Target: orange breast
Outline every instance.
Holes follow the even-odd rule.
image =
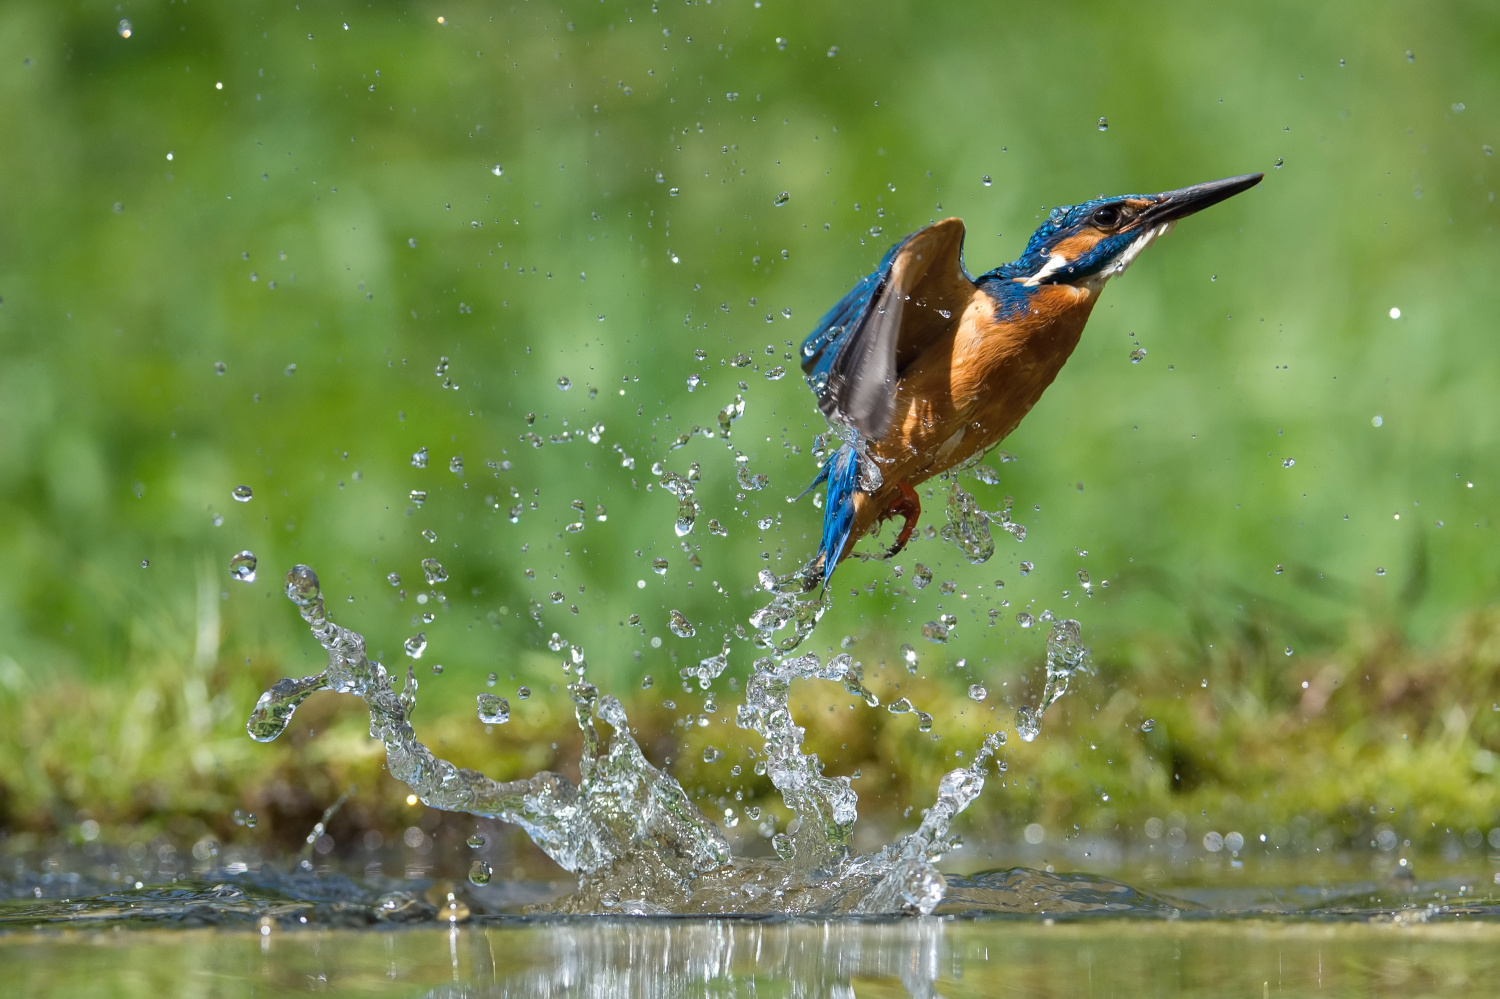
[[[897,484],[903,480],[915,485],[989,449],[1010,433],[1037,401],[1076,347],[1096,297],[1086,289],[1061,284],[1043,286],[1031,295],[1027,313],[998,322],[992,298],[977,290],[967,309],[955,318],[952,329],[932,342],[898,377],[895,419],[887,436],[869,448],[882,474],[883,486],[873,495],[858,495],[851,545],[888,509],[897,496]]]

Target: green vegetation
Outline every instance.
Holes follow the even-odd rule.
[[[811,553],[820,510],[786,503],[815,472],[809,444],[823,425],[796,370],[795,343],[899,235],[946,214],[965,218],[972,271],[1013,258],[1047,205],[1266,170],[1261,187],[1186,222],[1110,288],[1064,373],[1011,440],[999,487],[965,484],[992,511],[1010,494],[1029,535],[976,567],[930,536],[902,555],[902,580],[881,563],[849,563],[809,649],[826,654],[848,636],[883,702],[905,695],[937,721],[858,708],[836,687],[806,690],[808,739],[837,773],[858,769],[865,812],[925,805],[937,776],[1036,687],[1045,628],[1018,628],[1018,611],[1078,617],[1098,668],[1049,713],[1037,742],[1011,742],[1007,787],[985,793],[968,835],[1015,837],[1026,822],[1137,835],[1149,816],[1185,815],[1189,831],[1302,829],[1354,843],[1383,823],[1428,847],[1500,824],[1500,659],[1494,473],[1500,437],[1496,215],[1500,25],[1487,11],[1384,4],[1124,7],[1100,4],[838,10],[781,1],[496,5],[66,4],[19,1],[0,8],[0,300],[0,837],[71,836],[91,816],[109,839],[253,835],[231,825],[234,808],[260,811],[259,840],[292,844],[351,779],[367,824],[397,828],[406,791],[383,776],[356,702],[324,694],[308,702],[280,744],[253,745],[242,727],[258,692],[278,677],[316,672],[320,652],[278,590],[292,563],[317,567],[334,616],[398,669],[405,638],[425,632],[418,731],[457,761],[505,777],[573,758],[575,738],[552,633],[587,649],[591,679],[622,696],[654,759],[670,755],[689,789],[769,791],[741,762],[728,679],[747,673],[750,647],[738,642],[709,727],[679,727],[704,701],[677,678],[757,608],[756,571],[788,571]],[[680,474],[701,464],[696,531],[675,537],[676,498],[656,485],[655,461]],[[473,711],[492,671],[515,719],[487,735]],[[243,548],[260,558],[254,584],[231,581],[228,560]],[[922,641],[921,626],[945,612],[958,620],[945,646]],[[716,415],[739,394],[747,409],[725,442]],[[941,527],[945,483],[933,483],[924,523]],[[734,452],[770,487],[739,490]],[[909,588],[916,561],[953,587]],[[674,607],[698,626],[691,640],[667,630]],[[419,562],[433,556],[450,578],[426,587]],[[900,644],[919,647],[919,677],[901,667]],[[704,743],[731,750],[722,763],[700,763]]]

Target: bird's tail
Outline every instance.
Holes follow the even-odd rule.
[[[845,443],[825,465],[827,486],[824,508],[824,525],[820,546],[812,564],[815,570],[821,568],[822,585],[825,589],[846,547],[855,517],[854,496],[858,490],[859,472],[859,456],[852,446]]]

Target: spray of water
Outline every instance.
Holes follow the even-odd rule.
[[[577,680],[567,687],[584,740],[577,784],[552,771],[505,783],[437,758],[418,738],[409,721],[416,702],[416,680],[410,666],[400,691],[381,663],[369,661],[362,636],[329,620],[315,571],[299,564],[286,576],[286,592],[328,655],[328,668],[314,676],[279,681],[259,698],[246,727],[252,738],[266,743],[284,732],[298,704],[316,691],[331,690],[360,697],[369,711],[371,736],[384,742],[388,769],[430,807],[466,812],[516,824],[561,867],[580,876],[578,891],[555,905],[558,911],[582,913],[929,913],[941,902],[947,883],[935,864],[951,846],[951,823],[983,790],[987,770],[1006,744],[1004,732],[987,734],[969,766],[946,773],[918,829],[875,854],[852,856],[850,843],[858,806],[849,778],[827,776],[817,755],[803,752],[804,730],[793,717],[788,703],[793,682],[819,680],[837,682],[872,707],[879,701],[863,684],[862,667],[845,652],[824,662],[815,654],[766,656],[755,661],[736,723],[761,737],[764,768],[794,818],[773,840],[775,858],[736,858],[719,828],[698,810],[677,780],[650,764],[634,739],[622,704],[584,679],[588,667],[580,649],[573,649]],[[1054,643],[1049,641],[1048,705],[1066,689],[1066,676],[1087,660],[1074,622],[1060,622],[1054,631],[1060,688],[1053,688]],[[697,675],[708,681],[724,669],[721,662],[705,662]]]

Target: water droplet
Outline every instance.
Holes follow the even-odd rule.
[[[436,533],[430,529],[423,529],[420,535],[430,543],[434,543],[437,539]]]
[[[783,191],[777,195],[773,202],[773,206],[780,207],[788,203],[790,196],[788,191]]]
[[[827,55],[829,58],[833,58],[837,56],[839,52],[839,47],[835,45],[828,48]],[[783,857],[783,859],[791,859],[788,855],[787,857]]]
[[[232,496],[234,500],[242,503],[249,502],[253,496],[252,488],[247,485],[238,485],[232,491]]]
[[[1098,120],[1097,124],[1098,130],[1102,132],[1108,130],[1109,126],[1108,119],[1102,115]]]
[[[420,508],[426,500],[428,493],[424,490],[417,490],[415,489],[410,491],[409,498],[414,505]]]
[[[1401,318],[1402,313],[1399,307],[1392,307],[1389,311],[1389,317],[1394,320]]]
[[[671,631],[679,637],[687,638],[692,637],[696,634],[696,630],[689,620],[678,610],[672,609],[669,614]]]
[[[449,467],[450,472],[459,475],[463,475],[464,465],[462,456],[454,456],[450,458]]]
[[[1284,572],[1284,568],[1282,564],[1276,564],[1274,567],[1274,573],[1279,575]]]
[[[1284,468],[1289,468],[1295,466],[1295,459],[1291,458],[1286,458],[1282,464]]]
[[[435,375],[441,377],[449,370],[450,364],[450,359],[446,356],[440,356],[439,360],[434,370]]]
[[[510,706],[507,699],[491,693],[485,692],[477,695],[477,712],[479,721],[490,725],[507,723],[510,719]]]
[[[1284,165],[1284,161],[1282,157],[1278,157],[1273,164],[1274,168],[1279,169]]]
[[[658,575],[665,576],[668,569],[668,560],[664,558],[654,558],[651,563],[651,567]]]
[[[523,685],[518,687],[517,692],[517,696],[519,700],[523,700],[528,699],[531,695],[531,691],[529,687]]]
[[[907,697],[902,697],[887,705],[887,710],[893,714],[900,714],[911,713],[915,708]]]
[[[933,577],[931,569],[922,563],[919,562],[915,564],[913,576],[913,586],[919,590],[923,589],[930,584]]]
[[[427,641],[424,633],[420,632],[404,641],[404,647],[406,655],[413,659],[419,659],[423,654],[427,647]]]
[[[471,865],[468,876],[470,882],[477,886],[485,886],[490,882],[492,875],[492,868],[485,860],[475,860]]]
[[[1029,561],[1021,561],[1019,564],[1019,570],[1023,576],[1029,575],[1029,574],[1034,568],[1034,564]]]
[[[949,633],[948,627],[941,622],[929,621],[923,625],[921,631],[924,638],[936,644],[946,643]]]
[[[968,696],[973,700],[977,702],[981,702],[985,700],[988,693],[987,688],[982,684],[976,683],[969,686],[968,691]]]
[[[1455,103],[1450,107],[1455,114],[1462,113],[1465,109],[1465,104],[1461,103]]]
[[[687,388],[690,393],[694,391],[701,384],[701,380],[700,376],[696,374],[691,374],[686,380]]]
[[[219,361],[214,363],[214,367],[215,374],[221,376],[225,374],[227,370],[226,362]]]
[[[1284,651],[1286,656],[1290,657],[1294,654],[1294,650],[1292,646],[1287,646]]]
[[[1029,705],[1024,705],[1016,711],[1015,721],[1017,732],[1021,739],[1026,742],[1034,741],[1039,733],[1039,719],[1036,710]]]
[[[650,674],[646,674],[642,679],[640,685],[642,689],[650,689],[654,684],[654,677]]]
[[[1138,363],[1146,357],[1147,353],[1146,349],[1137,347],[1131,350],[1129,354],[1129,358],[1132,363]]]
[[[256,577],[257,558],[251,551],[245,550],[236,554],[230,559],[229,566],[230,574],[233,579],[247,583],[253,583]]]
[[[1373,416],[1371,422],[1373,427],[1380,427],[1383,423],[1383,419],[1381,415],[1378,414]]]
[[[411,465],[419,469],[426,468],[428,463],[428,450],[425,446],[419,448],[411,457]]]
[[[785,50],[787,46],[787,39],[783,37],[778,36],[775,41],[778,50]]]
[[[990,175],[983,175],[982,180],[982,184],[984,187],[988,187],[992,186],[992,179]]]
[[[900,649],[901,656],[906,665],[909,672],[915,673],[918,660],[918,655],[916,649],[909,644],[903,644]]]
[[[120,36],[125,39],[129,39],[133,33],[133,28],[130,20],[122,18],[118,21],[117,31]]]
[[[444,582],[449,578],[444,568],[435,558],[425,558],[420,562],[428,585]]]
[[[1145,733],[1149,733],[1153,731],[1156,723],[1153,719],[1148,718],[1143,721],[1140,726],[1141,731]]]
[[[776,381],[780,380],[785,376],[786,372],[785,368],[780,365],[776,365],[765,372],[765,376],[767,380]]]
[[[1407,50],[1406,54],[1406,58],[1409,63],[1414,62],[1415,57],[1413,50]]]
[[[1377,567],[1376,571],[1376,575],[1383,577],[1386,573],[1385,567]]]
[[[783,861],[790,862],[796,857],[796,843],[791,837],[784,833],[776,833],[771,840],[774,851]],[[834,55],[834,50],[830,50],[830,56]]]
[[[557,385],[560,390],[564,391],[568,391],[572,386],[570,379],[566,377],[559,377],[557,380]]]
[[[712,763],[717,762],[722,759],[724,755],[723,751],[711,745],[704,747],[702,755],[704,763]]]
[[[1017,622],[1021,628],[1026,629],[1032,627],[1035,621],[1032,615],[1028,612],[1022,611],[1017,614],[1016,618]]]
[[[482,849],[486,844],[486,838],[478,832],[467,838],[466,845],[472,849]]]

